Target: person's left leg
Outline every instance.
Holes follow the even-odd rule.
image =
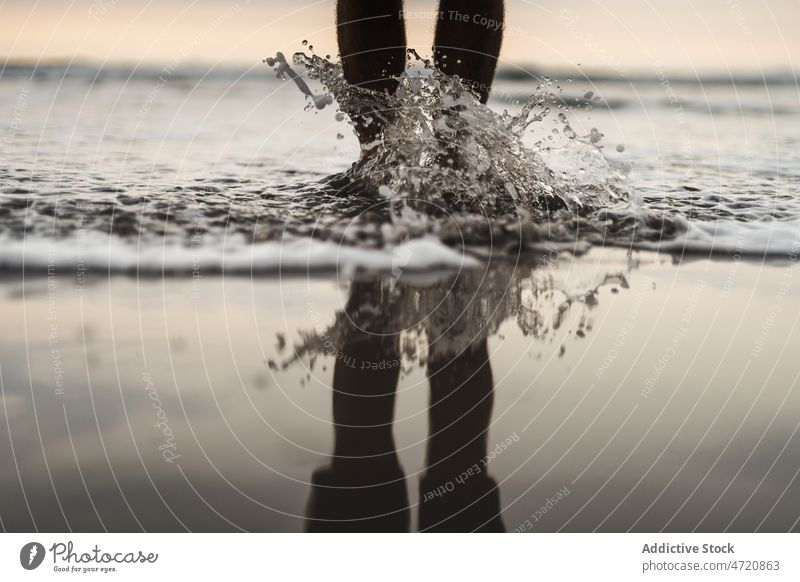
[[[344,76],[349,84],[380,92],[393,93],[398,85],[397,77],[404,71],[406,60],[406,40],[402,0],[337,0],[337,37]],[[380,116],[365,111],[348,112],[353,119],[360,142],[364,145],[378,138],[382,129]]]

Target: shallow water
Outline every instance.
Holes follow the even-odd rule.
[[[798,91],[790,79],[694,82],[686,79],[562,80],[545,103],[557,115],[532,125],[523,142],[553,174],[544,180],[586,179],[563,207],[445,206],[430,188],[406,208],[351,169],[359,149],[347,123],[337,120],[335,107],[307,111],[303,96],[263,65],[251,69],[178,72],[81,68],[7,68],[0,76],[2,156],[0,168],[0,308],[7,333],[0,349],[0,463],[0,527],[10,531],[322,530],[326,529],[566,531],[798,531],[798,376],[791,349],[797,342],[800,175]],[[500,75],[489,107],[516,113],[542,81]],[[593,148],[556,148],[549,139],[566,102],[569,125],[579,137],[601,132],[602,157]],[[610,176],[609,168],[627,172],[626,196],[605,199],[594,178]],[[441,183],[441,174],[429,170],[421,184]]]
[[[798,341],[798,267],[703,260],[675,264],[657,254],[594,250],[580,258],[541,256],[533,263],[501,263],[460,272],[390,277],[204,277],[145,278],[51,276],[3,281],[0,308],[8,333],[2,344],[2,381],[0,513],[6,531],[175,531],[462,530],[549,531],[798,531],[800,455],[798,377],[792,350]]]

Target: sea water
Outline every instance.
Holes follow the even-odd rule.
[[[80,263],[101,264],[113,270],[142,269],[191,271],[195,268],[268,271],[277,267],[390,266],[392,249],[409,240],[422,239],[425,258],[414,259],[421,268],[461,265],[464,253],[481,256],[565,246],[580,251],[597,244],[683,253],[786,257],[797,249],[800,220],[800,156],[796,134],[800,123],[797,85],[788,77],[741,78],[627,77],[553,78],[533,73],[499,73],[488,107],[480,106],[462,84],[438,78],[412,57],[392,106],[401,112],[375,155],[354,166],[361,153],[347,116],[348,101],[365,98],[344,85],[338,65],[319,56],[298,54],[291,65],[304,77],[312,97],[303,96],[290,78],[276,78],[269,66],[257,62],[249,69],[134,70],[83,65],[6,67],[0,76],[4,120],[0,166],[0,263],[5,269],[36,268],[77,255]],[[460,143],[461,167],[444,167],[435,160],[443,139]]]
[[[363,96],[343,86],[335,63],[302,55],[284,59],[306,82],[307,93],[260,61],[247,69],[135,69],[73,66],[6,67],[0,76],[4,125],[0,129],[0,309],[6,333],[0,355],[0,502],[1,528],[14,531],[179,531],[345,529],[402,507],[404,529],[428,529],[432,501],[470,505],[457,529],[470,530],[485,524],[509,531],[797,531],[798,400],[792,347],[798,342],[798,98],[793,78],[569,77],[500,72],[486,109],[457,84],[436,77],[412,56],[390,145],[380,144],[363,160],[344,109]],[[437,131],[464,145],[457,164],[442,165]],[[359,406],[346,397],[356,387],[392,399],[393,406]],[[453,412],[478,411],[453,431],[435,429]],[[374,454],[373,445],[399,462],[387,478]],[[471,382],[469,391],[436,379],[442,372]],[[475,441],[485,444],[461,463],[460,446]],[[432,449],[460,462],[430,463]],[[336,432],[362,426],[360,439]],[[332,467],[356,459],[349,472]],[[362,495],[367,484],[381,495]]]

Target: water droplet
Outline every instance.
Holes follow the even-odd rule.
[[[620,153],[624,152],[625,150],[625,149],[624,145],[620,144],[619,143],[616,147],[616,151]]]
[[[307,40],[303,40],[302,43],[303,46],[307,46],[308,45],[308,41]]]

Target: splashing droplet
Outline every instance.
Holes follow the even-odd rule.
[[[281,79],[288,79],[292,80],[304,95],[310,99],[318,110],[322,110],[333,102],[333,98],[329,95],[325,94],[319,95],[313,93],[306,82],[291,68],[282,52],[278,52],[274,58],[267,58],[265,61],[268,65],[274,67],[275,72],[277,77]]]

